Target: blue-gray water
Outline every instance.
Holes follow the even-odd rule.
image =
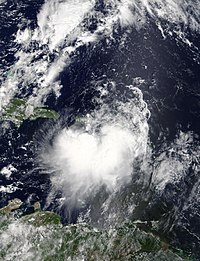
[[[81,218],[94,225],[100,227],[126,219],[130,220],[159,221],[160,227],[159,233],[175,245],[195,254],[198,258],[200,254],[199,249],[200,226],[199,213],[199,126],[200,108],[199,97],[200,93],[199,62],[199,33],[198,2],[167,1],[166,6],[160,1],[155,1],[148,6],[142,1],[131,6],[130,1],[45,1],[11,1],[0,1],[0,81],[1,85],[0,102],[2,113],[13,97],[27,99],[27,115],[34,106],[47,106],[60,114],[59,120],[39,118],[34,121],[26,119],[18,129],[12,122],[2,120],[0,136],[0,207],[4,206],[12,198],[20,198],[25,203],[22,207],[25,212],[31,211],[30,205],[39,200],[44,209],[52,210],[61,214],[64,222],[75,223]],[[84,157],[97,167],[92,168],[82,164],[87,172],[91,172],[89,176],[76,167],[83,163],[80,160],[83,155],[77,155],[77,163],[69,156],[71,147],[77,153],[85,147],[86,156],[93,147],[82,139],[76,144],[80,150],[75,148],[76,139],[63,138],[67,152],[57,145],[57,138],[65,128],[81,130],[96,139],[92,146],[101,143],[101,153],[105,145],[111,154],[98,154],[103,155],[126,156],[115,168],[115,175],[126,176],[122,164],[131,164],[131,172],[129,181],[110,189],[105,187],[112,184],[106,180],[113,168],[104,168],[108,162],[92,156]],[[115,155],[102,137],[105,124],[113,127],[120,126],[118,153]],[[131,137],[137,141],[123,150],[124,144],[120,139],[128,129],[131,133]],[[141,104],[137,98],[137,94],[131,92],[128,86],[132,86],[140,90],[143,95]],[[91,120],[93,134],[84,125],[88,114]],[[104,135],[112,140],[114,134],[105,130]],[[79,189],[83,190],[84,183],[88,192],[83,196]],[[145,114],[141,106],[146,106],[149,113]],[[153,11],[157,5],[162,15]],[[76,203],[78,197],[83,197],[83,202]],[[94,152],[100,152],[98,145]],[[59,165],[55,168],[49,162]],[[130,163],[125,160],[132,156]],[[77,183],[82,184],[77,190]],[[141,151],[137,154],[133,149]],[[133,103],[130,108],[129,101]]]

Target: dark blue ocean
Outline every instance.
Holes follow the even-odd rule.
[[[158,25],[158,21],[146,12],[146,21],[139,29],[133,25],[123,26],[119,23],[114,24],[112,28],[112,36],[108,33],[104,35],[104,31],[96,32],[100,23],[98,19],[104,24],[104,17],[109,17],[112,7],[102,1],[96,1],[93,9],[98,15],[84,16],[78,26],[82,26],[90,34],[98,35],[98,41],[77,44],[79,30],[73,32],[73,36],[68,37],[57,47],[51,50],[47,43],[41,43],[32,35],[32,40],[23,45],[15,40],[18,30],[25,30],[34,31],[38,26],[37,16],[45,2],[38,0],[32,1],[24,0],[0,1],[0,85],[5,85],[11,70],[17,79],[16,91],[12,92],[8,90],[7,94],[13,98],[28,99],[39,94],[34,90],[39,88],[39,78],[30,78],[24,67],[34,69],[44,56],[49,65],[58,60],[64,53],[67,45],[75,50],[69,54],[70,60],[59,71],[50,84],[58,83],[61,87],[59,97],[55,94],[53,86],[42,101],[43,105],[55,111],[60,115],[58,120],[39,117],[35,120],[25,119],[19,128],[11,121],[6,121],[1,117],[0,130],[0,207],[5,206],[10,199],[19,198],[24,202],[21,208],[26,213],[33,211],[31,205],[39,200],[43,209],[54,211],[60,214],[64,223],[76,223],[80,215],[84,215],[90,207],[90,222],[95,225],[103,226],[108,215],[116,212],[122,219],[127,210],[124,198],[134,202],[135,207],[129,216],[129,220],[157,221],[159,225],[159,235],[169,241],[173,246],[182,248],[188,253],[194,254],[199,261],[200,253],[200,180],[199,176],[200,144],[199,134],[200,130],[199,120],[200,116],[200,58],[199,54],[200,42],[200,33],[182,23],[178,24],[159,18],[159,24],[163,29],[163,34]],[[62,187],[55,189],[49,172],[38,158],[44,146],[53,146],[55,137],[64,128],[70,128],[79,116],[84,117],[100,107],[98,101],[102,96],[97,86],[106,86],[106,91],[111,92],[106,99],[106,104],[112,104],[114,97],[119,97],[120,103],[132,98],[125,87],[132,85],[137,87],[142,93],[150,115],[148,119],[148,156],[145,160],[145,171],[142,163],[143,159],[139,155],[134,164],[134,173],[129,184],[123,186],[111,203],[107,212],[101,213],[101,207],[109,196],[105,188],[101,189],[95,194],[89,196],[83,206],[68,206],[67,201],[60,206],[60,200],[63,196]],[[20,51],[33,59],[28,63],[25,57],[21,66],[15,65],[21,60],[22,54],[15,55]],[[5,168],[12,165],[15,169],[8,178],[5,174]],[[185,37],[181,38],[177,31],[182,32]],[[135,196],[134,200],[130,197],[133,192]],[[46,27],[48,29],[48,15]],[[37,51],[37,55],[30,55]],[[54,193],[50,194],[53,187]],[[26,79],[23,74],[27,73]],[[15,189],[4,189],[11,187]]]

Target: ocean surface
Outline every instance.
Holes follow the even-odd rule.
[[[84,222],[100,229],[127,221],[139,221],[157,222],[159,235],[175,246],[200,259],[200,178],[199,174],[200,148],[200,52],[200,2],[196,0],[142,0],[138,1],[134,0],[45,0],[0,0],[0,166],[0,207],[5,206],[10,199],[19,198],[24,202],[21,208],[24,213],[32,212],[32,204],[39,201],[43,210],[53,211],[61,215],[63,223],[67,224]]]

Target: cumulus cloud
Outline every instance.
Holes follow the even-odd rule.
[[[122,185],[130,181],[133,169],[134,161],[145,154],[147,145],[148,133],[147,115],[149,112],[142,98],[141,92],[135,88],[132,91],[137,93],[136,97],[125,102],[119,101],[113,101],[112,105],[103,104],[101,108],[86,116],[80,119],[74,124],[68,128],[61,129],[53,140],[51,146],[47,145],[41,154],[42,163],[51,174],[52,183],[56,189],[61,189],[68,200],[83,200],[102,185],[105,185],[108,191],[113,191],[117,189]]]

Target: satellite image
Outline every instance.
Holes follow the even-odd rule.
[[[200,261],[200,0],[0,0],[0,260],[5,261],[140,261],[165,261]]]

